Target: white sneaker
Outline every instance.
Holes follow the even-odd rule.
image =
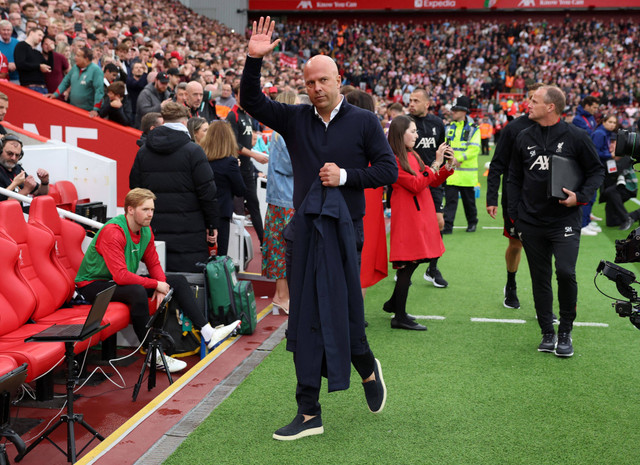
[[[602,230],[600,226],[594,221],[591,221],[587,226],[594,231],[598,233],[602,232]]]
[[[596,236],[598,233],[592,229],[589,228],[589,226],[586,226],[581,229],[581,235],[586,236]]]
[[[165,354],[165,358],[167,363],[167,367],[170,373],[173,373],[181,371],[186,368],[187,364],[186,362],[170,357]],[[159,351],[156,351],[156,369],[164,371],[165,369],[164,365],[162,361],[161,355]]]
[[[239,328],[241,324],[241,320],[237,320],[232,323],[228,325],[224,326],[219,326],[215,328],[212,338],[206,342],[209,350],[214,348],[230,336],[235,330]]]

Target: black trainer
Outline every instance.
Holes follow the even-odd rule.
[[[364,389],[365,395],[369,410],[374,413],[378,413],[382,411],[386,402],[387,391],[382,374],[381,366],[379,360],[375,359],[374,369],[375,379],[362,384]]]
[[[557,344],[555,350],[555,355],[559,357],[570,357],[574,354],[571,335],[570,333],[558,333],[558,339]]]
[[[432,269],[428,268],[425,272],[424,277],[425,280],[432,283],[436,287],[440,288],[444,288],[448,286],[448,282],[443,278],[441,273],[438,268]]]
[[[305,422],[303,414],[298,414],[289,425],[283,427],[274,432],[273,437],[274,439],[283,441],[294,440],[308,436],[323,434],[324,430],[320,414],[319,414]]]
[[[421,331],[426,331],[427,327],[416,322],[414,317],[413,317],[407,313],[406,318],[399,318],[393,317],[391,320],[391,328],[396,329],[416,330]]]
[[[557,338],[555,333],[548,333],[543,335],[542,340],[538,348],[538,351],[543,352],[554,352],[556,348]]]
[[[505,308],[518,309],[520,308],[520,304],[517,295],[517,286],[511,287],[504,287],[504,294],[505,298],[503,304]]]

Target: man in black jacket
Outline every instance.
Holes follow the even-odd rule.
[[[429,96],[426,90],[422,88],[418,88],[411,93],[409,101],[409,113],[416,125],[418,136],[414,149],[420,156],[426,166],[430,166],[435,161],[436,151],[445,141],[445,126],[442,120],[429,112]],[[443,277],[437,266],[439,257],[431,260],[423,278],[438,288],[448,287],[448,283]],[[430,187],[440,231],[444,229],[443,203],[444,185],[434,187]]]
[[[157,197],[156,209],[151,226],[157,239],[166,242],[166,271],[200,272],[195,263],[205,261],[209,255],[207,242],[215,242],[217,234],[218,215],[215,197],[216,191],[212,170],[201,147],[191,141],[186,125],[188,118],[188,108],[174,102],[167,102],[162,109],[163,125],[149,132],[145,144],[138,150],[130,175],[130,188],[143,187],[153,191]]]
[[[553,352],[560,357],[569,357],[573,355],[571,332],[576,315],[577,287],[575,268],[578,254],[582,221],[580,205],[587,204],[603,180],[604,172],[594,145],[586,132],[560,119],[566,103],[564,93],[556,86],[543,86],[535,92],[530,101],[529,118],[536,123],[518,134],[516,140],[509,170],[508,189],[509,215],[513,219],[528,260],[537,317],[543,335],[538,351]],[[547,195],[550,179],[550,168],[553,164],[553,157],[563,157],[575,161],[584,178],[584,182],[572,191],[563,186],[566,198],[560,200]],[[557,338],[553,324],[553,298],[551,282],[552,268],[552,257],[555,258],[560,320]]]
[[[319,396],[322,374],[327,375],[329,391],[348,389],[352,363],[362,380],[369,411],[381,413],[386,401],[386,390],[380,364],[369,347],[364,328],[364,309],[360,288],[326,286],[336,276],[351,277],[360,273],[358,263],[349,261],[347,256],[358,256],[363,242],[362,218],[365,210],[364,188],[373,188],[396,182],[398,171],[394,156],[374,113],[350,105],[340,94],[341,77],[334,61],[329,56],[317,55],[307,61],[304,70],[305,85],[312,105],[286,105],[265,97],[260,88],[260,71],[263,57],[274,49],[280,40],[270,42],[276,24],[267,18],[254,23],[241,83],[240,102],[248,113],[283,136],[290,153],[294,177],[293,202],[296,214],[284,233],[287,243],[287,278],[298,277],[304,272],[304,286],[290,286],[291,294],[287,349],[294,353],[297,381],[296,399],[298,406],[297,415],[290,424],[277,430],[272,437],[278,440],[291,440],[323,433]],[[344,220],[350,239],[342,236],[344,256],[330,255],[331,251],[305,237],[293,226],[305,222],[299,211],[316,195],[323,196],[323,190],[333,190],[324,201],[336,196],[343,208],[330,210],[321,215],[312,207],[305,214],[317,213],[317,229],[334,214],[333,223]],[[318,268],[309,269],[304,252],[307,246],[322,251]],[[329,255],[336,272],[328,272],[320,266]],[[340,300],[340,309],[326,302]],[[303,305],[304,299],[312,299],[316,305]]]
[[[535,123],[525,114],[508,123],[502,131],[496,146],[493,158],[491,162],[487,179],[487,185],[486,208],[489,215],[495,220],[498,206],[498,191],[500,187],[500,179],[502,175],[502,195],[501,202],[504,227],[503,234],[509,241],[505,255],[507,271],[507,281],[504,291],[503,307],[515,309],[521,308],[517,293],[516,275],[521,258],[522,244],[516,233],[514,224],[508,213],[507,177],[516,137],[522,131]],[[534,92],[543,84],[533,84],[528,91],[528,98],[532,97]]]

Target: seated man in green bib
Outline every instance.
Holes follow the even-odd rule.
[[[78,291],[89,301],[93,301],[99,292],[115,284],[117,284],[112,301],[124,303],[129,306],[133,328],[139,340],[144,341],[147,332],[146,325],[149,319],[148,297],[153,297],[158,305],[170,289],[174,289],[174,296],[179,307],[201,333],[210,350],[229,336],[240,324],[240,320],[214,330],[198,308],[189,285],[183,275],[166,276],[161,266],[155,246],[153,233],[150,227],[154,212],[156,196],[150,190],[142,188],[134,188],[126,195],[124,206],[125,214],[117,216],[106,223],[97,233],[86,252],[75,280]],[[186,362],[167,357],[169,372],[176,372],[186,368]],[[145,264],[149,272],[149,277],[136,275],[141,260]],[[159,368],[164,368],[158,353]]]

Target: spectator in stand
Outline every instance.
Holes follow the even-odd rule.
[[[177,85],[175,90],[175,94],[173,97],[173,101],[182,105],[187,106],[187,83],[183,82],[182,82]]]
[[[77,50],[74,58],[75,64],[66,76],[53,94],[49,94],[49,98],[56,98],[60,95],[68,88],[70,88],[69,97],[69,103],[77,107],[88,111],[90,116],[94,117],[98,115],[104,94],[104,76],[99,66],[92,62],[93,58],[93,51],[85,46]]]
[[[216,102],[217,105],[225,106],[229,108],[233,108],[237,103],[235,98],[232,94],[232,88],[230,84],[224,83],[221,88],[221,94],[218,98]]]
[[[190,136],[193,141],[199,145],[203,146],[202,141],[207,132],[209,125],[205,118],[199,117],[193,117],[188,120],[187,124],[187,128],[189,132]]]
[[[49,93],[53,93],[71,68],[69,62],[65,56],[55,51],[55,40],[50,36],[45,36],[42,42],[42,54],[47,65],[51,68],[51,72],[45,74],[45,80],[48,92]]]
[[[104,100],[99,112],[99,116],[124,126],[131,126],[132,122],[132,115],[131,106],[125,93],[125,84],[121,81],[116,81],[108,86],[106,89],[106,98]]]
[[[18,42],[26,40],[26,32],[22,24],[22,19],[19,13],[9,13],[9,20],[12,25],[13,30],[12,33],[12,37],[16,38]]]
[[[15,48],[14,53],[14,57],[20,80],[21,85],[42,94],[48,94],[44,74],[51,72],[51,67],[45,63],[45,60],[41,52],[37,49],[44,37],[44,33],[42,29],[36,27],[29,30],[25,41],[18,43]]]
[[[186,105],[190,112],[191,117],[201,117],[205,119],[209,122],[218,119],[215,109],[215,105],[208,100],[206,102],[203,98],[204,94],[203,86],[197,81],[192,81],[187,84],[186,91]]]
[[[170,96],[172,99],[175,95],[177,85],[181,82],[180,72],[178,68],[170,68],[167,70],[167,74],[169,77],[169,83],[167,89],[170,92]]]
[[[163,72],[159,72],[156,76],[154,81],[149,82],[140,93],[140,94],[137,100],[136,111],[136,117],[134,127],[140,128],[141,119],[147,112],[160,112],[162,103],[170,98],[167,89],[169,78],[167,74]]]
[[[104,65],[103,70],[104,79],[103,81],[105,88],[117,80],[119,76],[119,69],[117,65],[111,62]]]
[[[37,170],[37,176],[41,183],[38,183],[33,176],[27,174],[23,167],[19,163],[24,154],[22,141],[16,136],[12,134],[6,134],[2,139],[2,150],[0,153],[0,187],[13,191],[25,196],[30,195],[34,196],[47,195],[49,188],[49,173],[45,170],[41,168]],[[6,200],[5,196],[0,195],[0,200]]]
[[[140,139],[136,142],[139,147],[142,147],[146,141],[146,138],[149,132],[155,128],[163,125],[164,121],[161,113],[157,112],[151,112],[146,114],[142,117],[140,129],[142,132]]]
[[[6,116],[9,106],[9,100],[7,95],[1,92],[0,93],[0,122],[4,121],[5,116]],[[0,124],[0,136],[3,135],[7,134],[6,130],[3,125]]]
[[[147,84],[147,66],[140,62],[136,62],[132,64],[131,73],[127,76],[126,87],[128,96],[131,102],[132,112],[135,116],[137,108],[137,100],[141,92]]]
[[[16,69],[14,55],[15,48],[19,41],[11,35],[13,31],[13,27],[10,22],[6,20],[2,20],[0,23],[0,52],[8,59],[9,77],[10,81],[15,84],[19,84],[19,75]]]
[[[230,125],[223,121],[213,121],[209,126],[204,137],[199,143],[203,148],[213,172],[217,190],[216,196],[220,212],[217,246],[217,252],[219,256],[227,255],[230,233],[230,224],[233,214],[233,198],[244,196],[246,188],[240,172],[237,150],[237,143]],[[192,118],[192,120],[198,119],[203,120],[202,127],[208,124],[201,118]]]
[[[167,253],[166,267],[167,271],[186,272],[201,272],[196,263],[206,261],[209,255],[208,242],[216,242],[218,223],[218,212],[216,198],[216,188],[212,172],[202,148],[191,141],[186,125],[189,117],[188,109],[174,102],[168,101],[162,107],[161,113],[165,123],[148,133],[145,143],[138,151],[131,170],[129,180],[130,188],[143,187],[152,190],[159,198],[152,226],[158,240],[165,240]]]

